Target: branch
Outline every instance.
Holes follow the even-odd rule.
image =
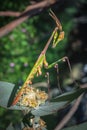
[[[83,94],[81,94],[77,99],[76,101],[70,110],[66,116],[65,114],[65,116],[62,120],[57,126],[54,130],[59,130],[63,128],[65,124],[69,121],[78,108],[78,107],[83,96]]]
[[[21,13],[19,12],[7,11],[0,11],[0,16],[10,16],[15,17],[13,16],[17,17],[21,15]]]
[[[16,27],[23,22],[34,15],[38,14],[39,13],[44,9],[56,3],[58,0],[44,0],[42,1],[32,5],[28,6],[22,14],[21,12],[21,15],[15,20],[9,23],[3,27],[1,27],[0,32],[0,37],[4,36],[10,32]]]

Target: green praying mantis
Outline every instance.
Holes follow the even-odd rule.
[[[50,65],[49,66],[46,60],[46,52],[52,40],[53,43],[52,46],[54,49],[60,41],[64,39],[64,31],[62,31],[62,27],[60,22],[52,10],[51,9],[49,15],[52,17],[56,24],[56,26],[53,31],[47,43],[39,56],[35,64],[32,69],[23,85],[14,98],[13,103],[12,101],[12,105],[15,105],[19,100],[24,91],[24,90],[28,84],[29,87],[32,83],[32,81],[35,75],[40,76],[42,73],[42,69],[43,65],[46,69],[48,69],[52,67],[57,63],[65,59],[61,59],[55,62]]]

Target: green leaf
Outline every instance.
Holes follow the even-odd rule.
[[[81,123],[81,124],[70,127],[68,127],[64,129],[61,130],[87,130],[87,122],[83,123]]]
[[[7,104],[9,99],[14,86],[14,84],[6,82],[0,81],[0,106],[4,107],[5,109],[7,106]]]
[[[50,100],[54,102],[61,101],[72,101],[79,97],[82,93],[86,91],[86,88],[82,89],[84,88],[79,88],[81,89],[77,89],[70,92],[66,92],[60,95],[54,99]]]
[[[29,108],[25,107],[18,106],[16,105],[10,107],[6,107],[8,106],[8,102],[10,98],[13,98],[11,96],[14,89],[12,88],[14,88],[14,84],[6,82],[0,81],[0,106],[7,109],[16,110],[26,110],[24,109],[29,110]]]
[[[49,102],[45,104],[36,108],[36,109],[31,111],[32,114],[36,116],[43,116],[52,114],[64,107],[67,103],[68,102],[54,102],[56,103],[50,102],[49,104]]]

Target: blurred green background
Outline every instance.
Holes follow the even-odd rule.
[[[81,83],[82,76],[84,76],[87,70],[83,72],[84,66],[86,66],[87,64],[87,33],[87,1],[85,0],[65,0],[61,0],[60,2],[49,8],[40,13],[39,15],[31,17],[17,27],[7,35],[1,38],[0,39],[0,80],[18,84],[22,84],[25,80],[30,71],[38,57],[40,53],[44,47],[53,30],[55,26],[55,24],[51,17],[49,15],[49,10],[50,8],[55,12],[56,16],[60,19],[63,29],[65,33],[65,37],[63,41],[62,40],[54,50],[51,46],[50,46],[46,54],[48,63],[50,64],[55,61],[63,57],[64,56],[68,56],[70,60],[72,66],[73,74],[76,80]],[[5,11],[9,10],[16,11],[23,11],[30,3],[30,1],[24,0],[18,1],[12,0],[7,0],[3,1],[0,1],[0,11]],[[72,83],[72,79],[70,79],[69,71],[67,65],[63,63],[59,65],[60,73],[60,80],[61,84],[65,87],[67,83]],[[2,108],[0,108],[0,127],[2,130],[5,129],[6,125],[8,125],[9,120],[12,120],[12,117],[9,117],[9,112]],[[53,67],[50,71],[49,69],[50,75],[50,83],[52,87],[57,85],[56,72],[54,68]],[[5,25],[15,19],[14,17],[7,17],[1,16],[0,19],[0,27],[4,26]],[[44,71],[42,76],[39,78],[35,78],[34,83],[46,81],[44,77],[46,71]],[[13,115],[15,115],[15,112],[13,112]],[[19,117],[20,119],[20,114]],[[2,122],[7,122],[5,123]]]

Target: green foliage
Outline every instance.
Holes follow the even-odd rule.
[[[28,72],[31,68],[35,59],[31,57],[35,57],[35,55],[37,55],[35,48],[35,44],[32,46],[34,38],[33,36],[34,36],[36,31],[35,30],[32,25],[29,28],[24,22],[22,25],[15,29],[13,31],[11,34],[1,39],[1,45],[0,49],[1,55],[0,53],[1,57],[0,72],[0,76],[1,80],[11,81],[13,82],[17,82],[19,78],[20,79],[24,80],[26,73],[25,75],[26,69]],[[29,22],[32,23],[32,20]],[[19,74],[19,70],[20,72],[21,74]],[[29,36],[29,40],[28,38]],[[21,75],[21,77],[19,76]],[[34,53],[31,53],[32,52]]]

